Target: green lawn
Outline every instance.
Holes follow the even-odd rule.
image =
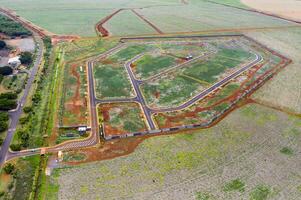
[[[160,72],[160,70],[165,69],[174,65],[175,65],[175,58],[170,56],[166,56],[162,55],[158,56],[149,55],[145,55],[134,64],[136,65],[135,72],[137,73],[137,77],[142,78],[140,79],[145,79]]]
[[[194,64],[182,72],[185,74],[201,80],[205,81],[209,83],[213,83],[218,80],[218,76],[225,72],[228,69],[234,68],[236,67],[247,60],[251,57],[252,57],[252,54],[243,50],[229,49],[224,48],[220,50],[219,49],[218,53],[208,60],[209,61]]]
[[[96,94],[97,98],[101,99],[104,98],[109,98],[128,97],[132,96],[131,92],[132,88],[129,78],[127,76],[125,68],[122,66],[117,66],[117,67],[109,65],[98,65],[94,67],[94,74],[95,84]]]
[[[172,77],[161,79],[160,80],[155,82],[156,83],[146,83],[141,86],[142,91],[146,99],[146,101],[149,105],[156,106],[170,106],[168,107],[174,106],[180,104],[184,101],[186,100],[194,94],[195,94],[197,89],[199,88],[200,84],[194,81],[178,76],[172,76]]]
[[[144,122],[142,118],[141,120],[141,110],[138,104],[134,104],[134,103],[130,104],[124,103],[126,104],[113,104],[113,106],[108,110],[109,118],[107,122],[105,119],[104,123],[114,129],[119,130],[120,133],[124,133],[124,132],[128,133],[141,131],[146,129],[145,123]],[[102,108],[100,105],[99,110],[100,108],[100,113],[102,112]],[[110,132],[106,132],[106,134],[110,134]]]
[[[135,44],[133,45],[129,45],[124,49],[121,50],[112,56],[111,57],[112,60],[117,60],[123,62],[127,61],[142,53],[146,52],[146,51],[151,49],[152,47],[151,45],[139,44]]]

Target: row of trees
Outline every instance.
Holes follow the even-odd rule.
[[[8,92],[10,93],[6,93],[0,94],[0,111],[6,111],[16,108],[17,104],[17,99],[18,95],[15,93]]]
[[[43,115],[43,119],[39,120],[38,119],[39,116],[35,113],[43,112],[45,114],[44,107],[39,106],[42,98],[42,91],[44,90],[45,84],[49,77],[48,70],[53,70],[49,66],[49,60],[50,54],[52,47],[50,38],[44,38],[44,44],[46,48],[46,52],[44,54],[44,59],[45,61],[42,72],[37,82],[37,87],[35,93],[32,97],[32,106],[28,107],[24,107],[23,111],[26,115],[18,120],[23,127],[16,131],[16,135],[18,139],[18,143],[10,145],[10,148],[14,151],[18,151],[24,148],[30,147],[32,145],[42,145],[43,141],[41,138],[36,138],[34,141],[32,135],[37,127],[40,127],[42,130],[37,131],[42,134],[46,128],[47,119],[47,115]],[[46,125],[37,126],[36,121],[40,121]]]
[[[14,21],[10,19],[3,15],[0,15],[0,32],[5,34],[6,35],[13,37],[24,36],[29,36],[33,34],[28,30],[24,28],[21,24]]]

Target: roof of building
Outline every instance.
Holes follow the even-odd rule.
[[[8,61],[8,63],[20,62],[20,56],[15,56],[17,57],[10,58]]]

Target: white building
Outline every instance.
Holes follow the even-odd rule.
[[[15,68],[21,65],[20,57],[18,56],[16,57],[10,58],[8,61],[8,63],[10,66]]]

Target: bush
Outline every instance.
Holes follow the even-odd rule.
[[[4,76],[9,75],[13,73],[13,69],[12,68],[8,66],[3,66],[5,67],[0,67],[0,74]]]
[[[24,107],[23,110],[25,113],[29,113],[32,112],[32,107],[28,106],[29,107]]]
[[[23,129],[22,130],[18,130],[17,133],[16,133],[19,140],[21,144],[21,146],[26,147],[29,145],[29,137],[30,139],[29,135],[28,131],[27,131]]]
[[[20,124],[24,125],[25,124],[29,121],[29,117],[23,117],[19,119]]]
[[[32,53],[28,52],[22,52],[20,56],[20,60],[22,64],[31,64],[33,60],[33,58]]]
[[[32,100],[35,104],[38,104],[41,99],[41,94],[38,92],[37,92],[33,95]]]
[[[6,43],[2,40],[0,40],[0,49],[2,49],[6,47]]]
[[[4,78],[4,77],[1,73],[0,75],[0,84],[1,84]]]
[[[3,143],[3,140],[4,139],[0,138],[0,147]]]
[[[19,144],[11,144],[10,147],[11,150],[14,151],[20,151],[21,149],[21,145]]]
[[[13,170],[14,172],[15,166],[13,164],[9,163],[7,164],[3,167],[4,172],[7,174],[12,174]]]
[[[6,130],[7,130],[8,126],[8,125],[7,121],[0,121],[0,132],[2,132]]]
[[[8,113],[6,112],[0,112],[0,121],[8,121],[9,119]]]

